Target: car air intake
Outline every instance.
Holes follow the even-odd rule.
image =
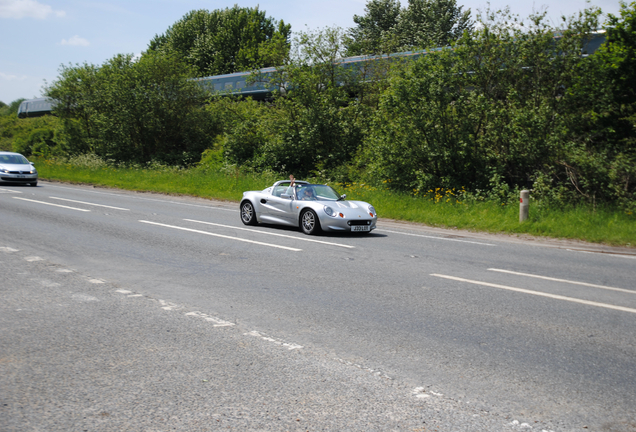
[[[372,221],[368,220],[351,220],[347,222],[349,226],[366,225],[370,225]]]

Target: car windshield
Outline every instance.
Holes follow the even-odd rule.
[[[322,185],[312,184],[304,185],[304,184],[298,186],[296,191],[298,199],[304,199],[325,200],[334,201],[339,199],[340,195],[331,187],[327,185]]]
[[[28,161],[24,156],[20,155],[8,155],[4,154],[6,155],[0,155],[0,163],[5,164],[28,164]]]

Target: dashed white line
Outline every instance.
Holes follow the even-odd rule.
[[[565,249],[568,251],[591,254],[601,254],[605,256],[632,259],[636,259],[636,255],[628,255],[613,253],[600,252],[583,250],[571,249]]]
[[[177,310],[182,308],[182,306],[177,304],[171,303],[160,299],[158,300],[162,308],[162,309],[170,311],[171,310]]]
[[[9,253],[17,252],[20,250],[9,247],[0,247],[0,251],[6,252]]]
[[[411,394],[417,398],[423,399],[425,398],[429,398],[432,396],[428,394],[427,395],[425,388],[423,387],[416,387],[412,392]]]
[[[572,284],[603,289],[629,293],[636,294],[636,291],[620,288],[611,287],[600,285],[582,282],[568,280],[550,277],[518,272],[508,270],[500,269],[490,268],[487,270],[498,272],[516,275],[529,277],[547,280]]]
[[[402,232],[383,229],[378,229],[375,231],[379,231],[404,235],[411,236],[439,240],[459,242],[466,243],[482,245],[489,246],[495,246],[497,245],[486,243],[473,241],[442,237],[432,236]]]
[[[29,257],[25,257],[24,259],[29,262],[42,261],[43,259],[43,258],[36,256],[27,256]]]
[[[373,375],[379,377],[381,377],[387,379],[393,379],[379,370],[375,370],[371,368],[365,367],[359,364],[355,363],[339,358],[335,358],[335,360],[339,362],[348,366],[352,366],[364,371],[368,372]]]
[[[221,319],[219,318],[208,315],[201,312],[195,311],[196,312],[191,312],[184,314],[187,316],[192,316],[205,319],[206,321],[214,323],[213,326],[216,327],[224,327],[233,326],[236,324]]]
[[[72,294],[71,298],[74,300],[82,302],[88,302],[99,301],[99,299],[93,296],[87,294],[79,293],[75,293],[77,294]]]
[[[129,209],[111,206],[100,204],[81,201],[63,198],[50,196],[49,198],[53,199],[82,204],[101,207],[119,210],[128,211],[129,211]]]
[[[485,282],[466,279],[447,275],[435,274],[430,274],[433,276],[457,281],[496,288],[528,294],[577,303],[586,305],[599,307],[632,313],[636,313],[636,309],[591,301],[558,295],[524,289]]]
[[[199,318],[211,323],[213,327],[232,327],[237,324],[198,311],[184,313],[185,316]],[[245,336],[257,337],[265,341],[270,342],[282,347],[292,350],[302,349],[303,346],[293,343],[289,343],[282,340],[267,336],[257,331],[252,331],[242,334]],[[184,309],[183,305],[172,303],[161,299],[157,299],[162,309],[170,311]],[[142,297],[142,294],[133,294],[132,291],[124,289],[118,289],[114,291],[125,295],[129,298],[134,297]],[[74,295],[72,296],[77,300],[83,299],[88,301],[88,298],[81,295]],[[98,300],[96,297],[94,300]]]
[[[228,211],[238,213],[238,208],[234,209],[230,209],[214,206],[207,205],[202,205],[165,200],[146,198],[138,196],[133,196],[129,194],[117,194],[113,193],[101,192],[82,190],[83,192],[95,194],[130,198],[142,201],[147,201],[173,204],[194,207],[217,210]],[[70,190],[76,191],[79,189],[65,187],[55,186],[49,186],[50,188],[54,188]]]
[[[8,189],[0,188],[0,193],[11,193],[22,194],[22,192]]]
[[[54,206],[79,211],[86,212],[90,212],[90,210],[72,207],[41,201],[24,198],[18,197],[12,197],[12,198],[20,200],[26,201],[43,204],[51,206]]]
[[[257,331],[252,331],[243,334],[247,336],[252,336],[260,338],[266,341],[275,343],[277,345],[285,347],[291,350],[297,349],[301,349],[304,347],[297,344],[291,343],[287,343],[281,340],[269,337],[264,335]]]
[[[337,243],[329,242],[318,240],[288,235],[278,233],[268,232],[252,229],[241,227],[219,224],[215,223],[196,220],[188,219],[183,219],[186,221],[204,224],[221,227],[247,231],[256,233],[281,237],[290,238],[296,240],[311,242],[329,245],[347,248],[355,248],[355,246],[341,244]]]
[[[236,237],[229,236],[198,230],[188,228],[148,221],[143,220],[139,220],[139,222],[181,230],[186,231],[192,232],[205,235],[213,236],[221,238],[255,244],[282,249],[298,252],[302,251],[302,249],[295,248],[279,245],[255,241]]]

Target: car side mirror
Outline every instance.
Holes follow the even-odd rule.
[[[346,198],[346,194],[343,194],[339,197],[343,200],[347,199]]]

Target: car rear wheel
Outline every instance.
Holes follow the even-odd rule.
[[[301,227],[304,233],[309,235],[313,235],[318,234],[321,230],[319,221],[315,212],[311,210],[307,210],[302,213],[301,218]]]
[[[241,204],[240,210],[242,222],[246,225],[257,225],[257,220],[255,214],[254,207],[250,201],[246,201]]]

